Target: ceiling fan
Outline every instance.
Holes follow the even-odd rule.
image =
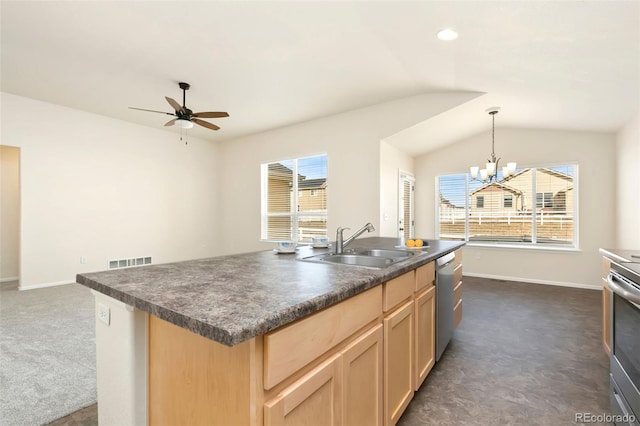
[[[190,109],[186,107],[186,90],[189,90],[190,86],[188,83],[183,82],[179,82],[179,86],[183,91],[183,103],[182,107],[178,102],[171,98],[165,97],[167,101],[175,111],[175,113],[171,113],[146,109],[132,107],[128,107],[131,109],[164,114],[176,117],[165,124],[165,126],[173,126],[175,123],[183,128],[192,128],[194,123],[212,130],[217,130],[221,127],[200,119],[201,118],[218,118],[229,117],[228,112],[197,112],[195,113]]]

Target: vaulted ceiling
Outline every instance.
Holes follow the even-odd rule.
[[[485,94],[388,139],[411,154],[426,152],[436,146],[488,128],[490,120],[484,109],[496,105],[502,107],[496,126],[573,129],[612,132],[618,130],[638,108],[640,91],[640,1],[522,1],[500,2],[471,1],[377,2],[173,1],[59,2],[1,1],[1,91],[50,102],[160,129],[168,118],[161,115],[132,110],[128,106],[171,112],[164,95],[182,101],[177,82],[188,81],[187,106],[196,111],[228,111],[231,117],[211,120],[222,128],[216,132],[194,127],[193,135],[219,142],[420,93],[471,91]],[[446,43],[435,38],[437,31],[448,26],[460,32],[458,40]]]

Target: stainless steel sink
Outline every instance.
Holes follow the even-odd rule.
[[[343,264],[379,268],[383,268],[394,263],[394,259],[385,257],[379,257],[355,254],[337,254],[333,255],[329,255],[321,259],[326,262]]]
[[[374,249],[360,250],[356,249],[354,254],[369,256],[381,257],[396,258],[401,257],[399,258],[404,258],[411,257],[415,253],[402,250],[380,249]]]
[[[414,253],[398,250],[372,249],[364,249],[360,250],[356,249],[351,252],[342,254],[327,253],[311,256],[301,259],[304,261],[325,263],[324,262],[363,267],[370,268],[381,269],[389,266],[395,263],[405,260],[414,255]]]

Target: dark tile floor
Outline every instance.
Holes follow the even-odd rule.
[[[418,392],[400,420],[400,426],[447,425],[556,425],[576,424],[576,413],[606,414],[610,412],[608,404],[608,359],[601,345],[601,293],[597,291],[465,277],[463,320],[447,350]],[[81,426],[97,425],[97,406],[93,405],[52,423],[56,426]]]
[[[463,320],[443,356],[432,371],[399,422],[400,426],[437,425],[558,425],[575,424],[576,413],[609,414],[608,395],[608,359],[601,344],[601,293],[598,291],[464,277]]]

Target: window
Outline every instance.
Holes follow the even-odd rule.
[[[519,245],[525,246],[538,245],[577,248],[577,165],[567,165],[518,169],[514,175],[503,179],[501,170],[496,181],[488,183],[472,180],[468,174],[437,176],[438,198],[437,230],[441,239],[460,240],[476,243]],[[528,204],[531,200],[535,200],[535,206]]]
[[[327,216],[327,155],[316,156],[280,161],[261,165],[262,194],[262,214],[261,239],[268,241],[292,240],[300,242],[311,242],[312,236],[325,236],[327,230],[326,226]]]
[[[549,207],[553,207],[553,195],[555,194],[548,192],[544,192],[546,193],[536,193],[536,207],[541,208]]]

